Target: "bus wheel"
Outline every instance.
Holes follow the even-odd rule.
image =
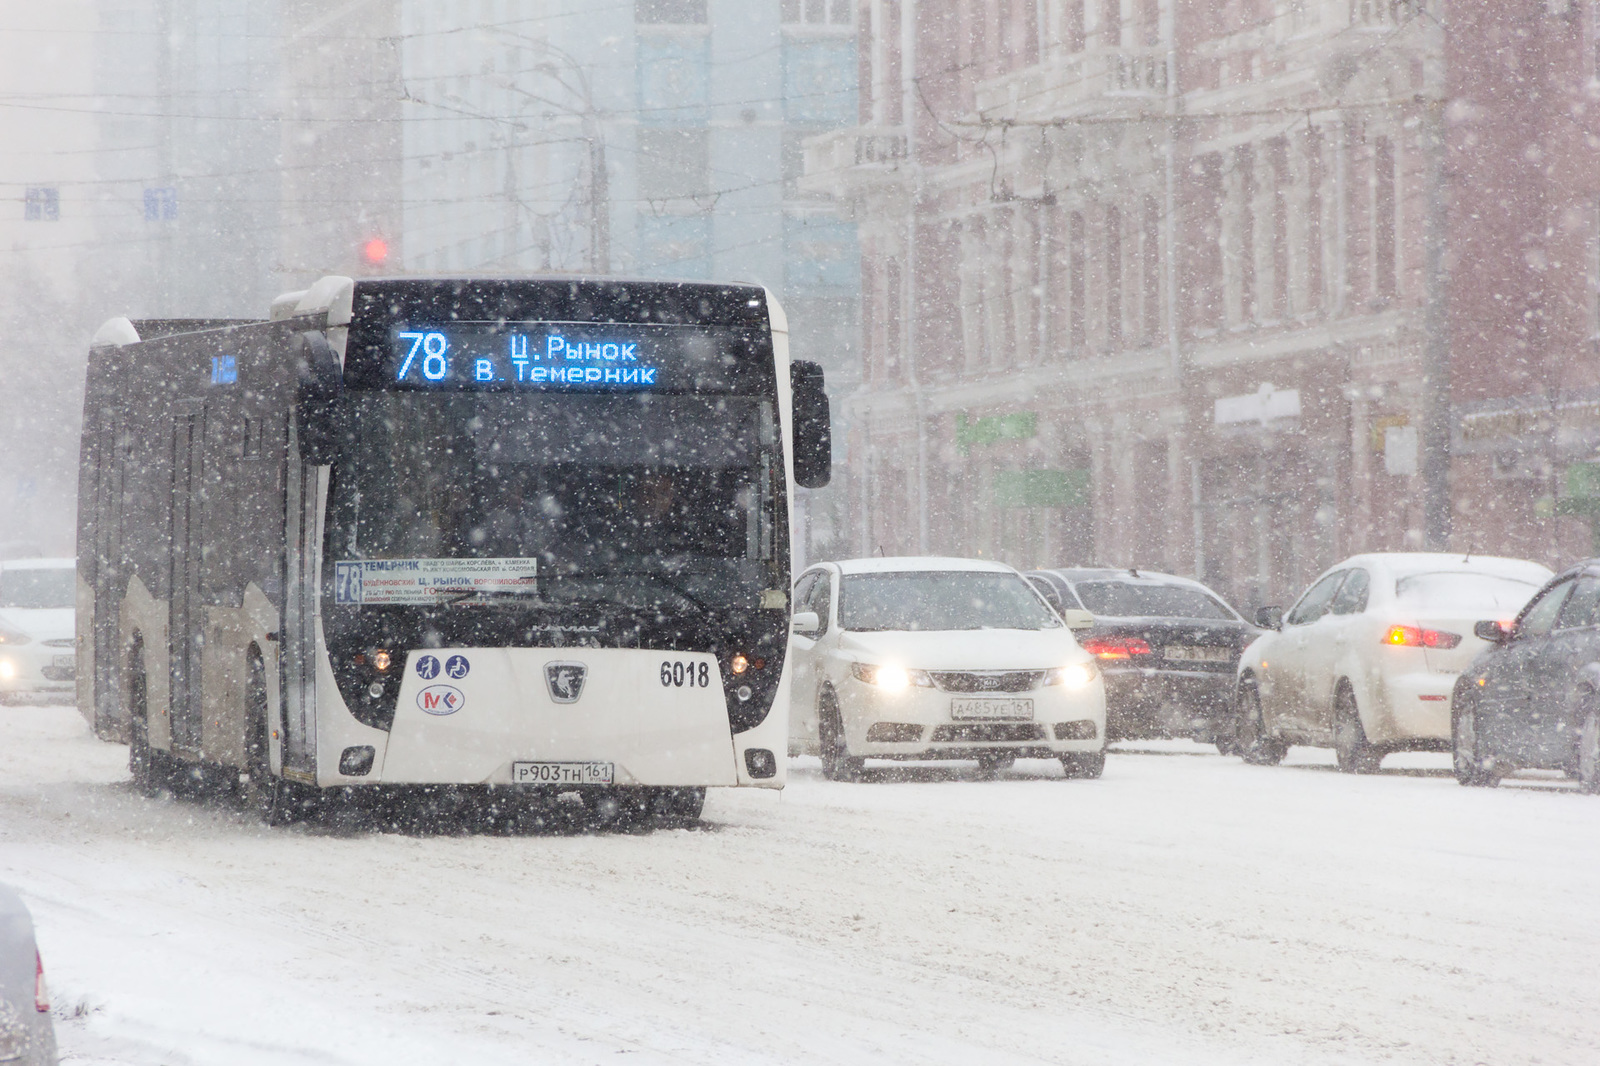
[[[160,794],[162,782],[157,763],[160,755],[150,747],[146,722],[142,715],[130,719],[129,769],[135,789],[142,796],[153,798]]]
[[[247,777],[243,784],[244,806],[263,823],[270,826],[282,826],[293,820],[294,804],[290,784],[271,772],[265,675],[260,660],[252,659],[247,694],[246,719],[248,730],[245,757]]]
[[[693,826],[700,821],[707,790],[702,787],[683,787],[679,788],[663,788],[656,791],[652,804],[652,817],[657,826],[667,828],[680,828]]]
[[[167,782],[165,755],[150,746],[148,734],[148,706],[146,678],[136,649],[130,663],[130,719],[129,768],[135,789],[141,795],[151,799],[158,796]]]

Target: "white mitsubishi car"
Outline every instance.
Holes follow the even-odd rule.
[[[46,697],[56,700],[71,700],[75,691],[75,560],[46,558],[0,561],[0,698],[11,700]]]
[[[1258,612],[1257,624],[1269,630],[1244,649],[1238,668],[1235,723],[1237,749],[1247,761],[1269,765],[1282,760],[1290,744],[1333,747],[1342,771],[1374,773],[1387,752],[1451,750],[1451,695],[1458,674],[1488,643],[1473,633],[1479,619],[1511,619],[1552,574],[1546,567],[1530,561],[1453,553],[1375,553],[1351,557],[1318,577],[1286,614],[1271,606]]]
[[[1068,777],[1099,777],[1104,767],[1105,690],[1092,656],[1078,646],[1066,624],[1017,571],[994,562],[909,556],[822,563],[803,572],[795,587],[791,645],[792,665],[791,752],[820,754],[825,775],[834,780],[856,779],[866,759],[976,759],[987,772],[1002,769],[1019,756],[1060,759]]]

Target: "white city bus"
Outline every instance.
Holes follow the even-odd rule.
[[[327,280],[277,300],[266,322],[110,320],[95,337],[88,366],[79,493],[78,701],[101,737],[127,740],[135,782],[150,793],[188,774],[234,783],[267,822],[289,820],[329,789],[417,786],[487,787],[515,801],[577,791],[594,808],[696,819],[707,786],[782,787],[786,737],[791,485],[825,485],[829,475],[828,411],[819,367],[788,360],[786,319],[761,287],[605,279]]]

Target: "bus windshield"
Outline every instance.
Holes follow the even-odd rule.
[[[608,599],[630,605],[742,606],[760,593],[764,564],[774,554],[774,468],[781,472],[772,401],[735,395],[366,392],[354,394],[354,452],[336,469],[330,500],[329,553],[337,561],[429,561],[436,569],[450,560],[506,561],[520,583],[480,594],[444,592],[444,604]]]

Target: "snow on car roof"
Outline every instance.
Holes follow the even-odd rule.
[[[1538,563],[1520,559],[1453,552],[1413,552],[1409,553],[1369,553],[1353,556],[1329,568],[1329,572],[1342,568],[1365,565],[1381,567],[1397,578],[1425,573],[1474,572],[1541,584],[1552,575],[1552,571]]]
[[[946,557],[881,557],[841,560],[834,562],[842,574],[853,574],[899,572],[958,571],[1016,573],[1014,569],[1006,565],[987,560]]]
[[[75,568],[76,560],[72,558],[29,558],[0,561],[0,569],[11,570],[50,569],[70,569]]]
[[[1212,591],[1202,583],[1190,578],[1141,568],[1083,567],[1059,567],[1029,572],[1055,574],[1071,581],[1096,580],[1112,580],[1189,587],[1208,592]]]

